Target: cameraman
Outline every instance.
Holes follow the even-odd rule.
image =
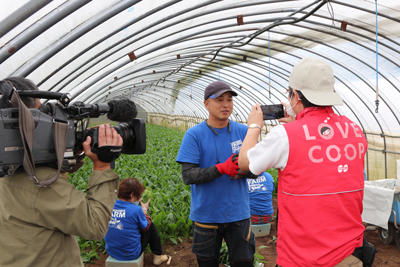
[[[88,137],[83,144],[84,152],[93,162],[94,169],[89,179],[86,194],[76,189],[68,181],[68,176],[64,172],[54,183],[47,187],[38,187],[29,179],[22,168],[12,176],[0,178],[0,266],[14,266],[18,267],[29,266],[83,266],[80,255],[80,251],[75,235],[87,239],[101,240],[105,235],[114,203],[116,199],[119,180],[118,175],[111,170],[110,163],[101,162],[90,148],[92,138]],[[104,124],[99,126],[99,146],[122,146],[122,138],[113,127]],[[37,90],[37,86],[27,79],[15,77],[0,81],[0,92],[6,86],[12,85],[19,90]],[[37,167],[36,172],[38,180],[45,180],[54,175],[58,170],[48,167]],[[37,108],[41,105],[38,99],[28,98],[22,98],[27,108]]]

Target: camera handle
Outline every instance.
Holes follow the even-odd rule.
[[[58,178],[60,174],[63,159],[66,145],[66,139],[67,135],[68,123],[63,122],[54,120],[54,137],[57,160],[58,169],[56,174],[52,177],[48,179],[43,181],[39,181],[36,175],[35,167],[32,150],[33,139],[34,125],[32,114],[30,111],[22,101],[17,91],[15,89],[11,98],[11,103],[18,105],[18,110],[19,129],[24,150],[23,166],[30,178],[37,186],[42,187],[46,187],[55,182]]]

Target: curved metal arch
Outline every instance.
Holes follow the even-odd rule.
[[[149,74],[146,74],[136,77],[130,79],[142,79],[143,77],[148,75]],[[210,68],[207,70],[213,71],[215,70]],[[97,94],[101,93],[101,90],[97,92]],[[250,77],[252,74],[249,73]],[[189,70],[188,73],[190,73]],[[262,87],[261,85],[260,87]],[[155,80],[156,82],[156,79]]]
[[[154,70],[154,67],[163,67],[166,63],[164,62],[166,62],[170,65],[175,64],[172,68],[172,69],[177,67],[179,66],[179,62],[175,63],[173,63],[177,61],[181,61],[184,59],[179,59],[173,61],[169,60],[161,61],[154,63],[150,65],[147,65],[138,69],[136,69],[131,72],[125,73],[122,75],[116,75],[119,77],[118,81],[125,78],[133,73],[135,73],[149,69],[150,70]],[[111,84],[115,83],[115,80],[113,80],[108,83],[104,86],[115,86],[115,84],[113,85]],[[199,53],[204,52],[203,49],[199,49],[201,50],[191,51],[192,52]],[[196,45],[188,48],[190,48],[190,49],[194,47],[203,47],[200,45]],[[163,73],[166,71],[157,71],[157,74]],[[148,60],[151,60],[155,58],[158,58],[158,56],[155,56]],[[193,56],[189,56],[189,58],[191,57],[193,58],[198,56],[194,55]],[[188,56],[183,56],[180,58],[188,58]],[[177,52],[182,50],[175,50],[172,52]],[[214,43],[212,44],[216,44],[218,43]]]
[[[147,105],[147,106],[151,107],[155,106],[145,98],[141,98],[140,96],[136,98],[140,101],[138,101],[134,102],[139,104],[139,106],[143,107]],[[159,113],[163,113],[160,109]],[[144,102],[145,104],[142,103]]]
[[[67,1],[62,4],[50,12],[28,28],[20,34],[11,40],[6,44],[0,48],[0,64],[6,60],[10,57],[16,52],[42,33],[44,32],[67,16],[74,12],[83,6],[89,3],[89,1],[71,0],[73,1]],[[30,6],[34,6],[36,3],[35,9],[37,10],[51,1],[29,1],[26,5]],[[25,5],[21,8],[21,12],[27,8]]]
[[[365,82],[366,86],[370,88],[373,92],[375,92],[374,88],[366,82],[365,81],[362,77],[355,72],[346,67],[341,63],[340,63],[336,60],[334,60],[314,51],[309,50],[305,48],[301,48],[295,45],[290,45],[295,47],[298,49],[304,50],[312,54],[315,54],[328,60],[340,66],[344,69],[351,73],[356,77]],[[380,99],[385,103],[386,107],[388,107],[392,113],[399,124],[400,126],[400,121],[399,119],[395,114],[392,109],[388,104],[385,99],[381,97]],[[365,106],[368,107],[368,105],[364,102],[360,96],[356,94],[353,90],[349,88],[354,94],[354,95],[358,97],[360,101],[362,101]],[[371,110],[371,113],[379,125],[382,131],[382,129],[379,121],[373,113]],[[394,88],[396,88],[395,85]]]
[[[355,117],[357,117],[359,122],[360,122],[361,125],[362,123],[362,122],[358,117],[356,113],[355,114],[354,110],[350,109],[352,108],[348,106],[349,109],[351,110]],[[233,58],[234,60],[238,60],[239,59]],[[351,88],[347,86],[349,88],[351,89],[349,90],[353,90]],[[252,51],[247,51],[250,52],[254,52]],[[364,105],[366,105],[365,102]],[[231,63],[230,61],[229,63]],[[260,87],[262,87],[261,85]]]
[[[44,50],[33,60],[27,62],[18,68],[12,75],[15,76],[21,76],[25,77],[42,64],[49,59],[55,54],[60,51],[75,40],[82,36],[100,24],[127,8],[142,0],[120,0],[119,2],[110,8],[105,10],[101,17],[93,17],[88,20],[83,24],[81,24],[66,36],[65,36],[63,40],[55,43]]]
[[[25,4],[21,7],[16,10],[0,22],[0,38],[4,35],[33,14],[52,1],[50,0],[37,0],[35,1],[30,1]]]
[[[217,80],[217,77],[211,76],[213,75],[203,74],[201,77],[201,79],[206,79],[204,78],[209,76],[211,77],[207,80],[211,81],[209,82]],[[241,103],[239,101],[241,108],[242,111],[243,109],[243,107]],[[202,111],[201,107],[200,109],[198,109],[201,113]],[[189,73],[191,72],[188,71],[184,71]],[[194,85],[195,88],[198,86]],[[203,88],[201,88],[201,90],[202,92]],[[180,83],[184,84],[183,82]],[[200,93],[200,90],[198,90],[199,91]],[[195,75],[197,75],[196,73]],[[155,79],[154,81],[156,81]]]
[[[206,73],[208,74],[203,74],[201,75],[196,72],[193,72],[194,74],[194,76],[196,76],[200,77],[199,80],[204,79],[209,76],[210,76],[210,81],[214,81],[217,80],[218,77],[215,76],[218,74],[213,75]],[[257,101],[258,100],[262,100],[245,91],[242,91],[242,93],[246,94],[249,99],[251,99],[255,100],[256,103]],[[238,80],[237,79],[237,78],[232,76],[229,74],[223,74],[226,76],[230,77],[230,80]],[[240,109],[240,110],[244,110],[245,105],[242,105],[241,101],[240,100],[236,101],[239,102],[241,108]],[[189,75],[191,72],[190,70],[182,70],[182,72],[186,72]],[[246,84],[250,87],[251,86],[247,84],[245,80],[241,80],[241,84]],[[216,70],[208,67],[208,70],[212,71],[212,72]],[[254,76],[255,78],[259,79],[259,78]],[[252,74],[249,73],[250,77]],[[239,73],[235,73],[238,75],[239,75]],[[229,83],[231,83],[233,82],[229,81]],[[243,117],[245,117],[243,114],[242,112]]]
[[[239,89],[241,93],[245,95],[248,99],[252,99],[255,103],[259,103],[264,102],[259,98],[250,93],[245,90],[241,90]],[[238,82],[237,83],[238,78],[231,75],[229,73],[233,72],[232,70],[231,72],[225,73],[224,76],[225,77],[224,81],[228,82],[230,84],[237,84]],[[234,102],[238,102],[240,107],[241,114],[245,119],[247,114],[244,113],[248,103],[246,103],[242,102],[240,98]],[[247,80],[240,80],[240,81],[242,85],[247,85],[248,87],[252,87],[245,81]],[[206,77],[211,75],[206,74],[202,74],[201,77],[203,79],[205,75]],[[214,72],[217,72],[217,70],[209,68],[208,69]],[[183,70],[181,71],[190,73],[189,71]],[[216,76],[216,79],[212,79],[212,81],[218,80]],[[239,77],[240,77],[239,73],[235,72]],[[201,75],[196,73],[196,77]],[[255,76],[253,77],[259,80],[259,78]],[[227,80],[226,77],[230,77]],[[261,86],[257,83],[261,88],[263,87]],[[276,96],[274,98],[278,99]],[[232,82],[232,80],[234,81],[236,82]],[[271,99],[271,103],[273,103],[272,101]],[[238,86],[235,87],[239,88]]]
[[[111,55],[107,55],[98,60],[90,66],[83,70],[81,72],[70,79],[62,86],[60,87],[64,87],[64,85],[69,83],[88,70],[96,65],[101,61],[110,56]],[[174,41],[171,41],[167,43],[152,49],[145,54],[149,54],[153,52],[166,47],[172,44],[176,44],[178,42]],[[222,28],[233,27],[237,26],[237,24],[231,24],[229,25],[222,26],[211,28],[213,29],[208,29],[201,31],[200,32],[201,33],[210,32],[208,31],[218,30]],[[221,19],[206,23],[203,23],[192,27],[190,28],[198,27],[202,25],[209,24],[220,21],[234,18],[236,17],[230,17],[222,19]],[[178,43],[185,41],[185,39],[195,36],[199,34],[199,32],[197,32],[196,33],[187,35],[184,37],[179,38],[179,42]],[[162,37],[160,40],[176,34],[186,30],[185,28],[184,30],[172,33]],[[276,11],[264,13],[257,13],[257,15],[264,14],[275,13],[279,13],[283,11],[281,9],[280,11]],[[127,55],[125,55],[116,59],[111,63],[113,63],[121,59]],[[142,47],[137,48],[137,50],[142,48],[147,45],[140,46]],[[83,65],[81,65],[76,69],[79,69],[83,67]],[[50,90],[54,89],[54,85],[49,89]],[[133,40],[132,42],[123,47],[123,48],[127,46],[128,45],[133,43]],[[292,11],[294,9],[290,9],[288,12]],[[136,58],[140,57],[137,54]],[[103,52],[105,51],[104,49]],[[98,55],[101,53],[97,54]]]
[[[372,111],[368,106],[364,100],[353,91],[350,86],[346,85],[348,84],[346,83],[340,79],[337,79],[344,85],[352,92],[353,92],[356,97],[359,98],[359,99],[370,112],[371,114],[375,119],[375,120],[379,126],[379,129],[380,127],[382,133],[384,133],[379,121]],[[337,62],[336,61],[329,58],[323,56],[313,51],[308,51],[307,49],[307,52],[313,53],[325,58],[326,59],[340,66],[348,71],[350,71],[349,69],[342,64]],[[353,114],[357,119],[361,126],[364,132],[365,132],[365,129],[362,122],[355,111],[355,110],[352,109],[350,105],[346,105],[347,107]],[[284,51],[279,51],[282,53],[284,53],[292,56],[297,57],[297,56],[291,54]],[[336,111],[338,112],[339,111],[335,108]],[[337,78],[338,78],[338,76],[334,76]],[[281,42],[285,44],[287,43]]]
[[[283,33],[282,32],[282,34],[283,34]]]
[[[357,114],[352,110],[352,111],[356,118],[357,117],[358,118]],[[359,124],[363,124],[360,122],[363,122],[359,119],[357,120],[361,123]],[[367,106],[365,102],[363,100],[364,105]],[[375,117],[375,116],[372,112],[371,114]],[[353,90],[351,88],[347,86],[349,88],[351,89],[349,90]],[[377,121],[379,124],[378,120]]]
[[[198,110],[199,112],[204,114],[205,118],[207,115],[203,110],[204,108],[200,105],[198,105]],[[188,100],[192,100],[189,96],[188,98],[185,92],[181,92],[183,94],[184,98]],[[189,101],[193,104],[197,105],[197,103],[195,102]],[[171,89],[177,92],[180,92],[177,89]],[[151,82],[156,81],[156,79],[148,81]],[[194,86],[196,89],[197,87],[196,83],[195,85],[191,85]],[[177,94],[176,99],[177,101],[179,98]],[[150,86],[148,92],[151,92]],[[182,80],[181,84],[185,84],[183,81]],[[160,86],[159,86],[162,90],[164,88]],[[170,95],[171,97],[175,97],[174,95]],[[199,89],[195,91],[202,91]],[[188,84],[186,84],[186,85],[190,85]],[[128,85],[131,86],[133,85]],[[189,110],[191,110],[190,108]],[[202,89],[203,91],[203,88]]]
[[[235,6],[219,8],[210,11],[198,13],[193,18],[200,17],[204,15],[207,15],[211,13],[229,9],[260,4],[260,2],[264,3],[283,2],[285,0],[276,0],[274,1],[261,1],[250,3],[240,3]],[[185,13],[179,12],[171,16],[159,20],[151,24],[150,24],[148,28],[133,33],[127,37],[119,41],[118,43],[128,40],[132,37],[136,36],[142,32],[153,27],[178,16]],[[171,26],[187,21],[187,17],[178,21],[168,24],[156,29],[151,32],[132,41],[124,46],[119,48],[119,50],[124,48],[145,37],[149,36],[154,33],[161,31]],[[115,47],[116,43],[114,43],[101,51],[89,60],[96,58]],[[187,9],[187,12],[193,11],[193,10],[201,8],[207,5],[212,4],[220,1],[208,1],[207,3],[201,4],[192,8]],[[140,17],[131,24],[132,25],[138,21],[142,20],[144,17]],[[81,65],[76,68],[76,70],[80,69],[85,65]],[[53,89],[55,85],[53,85],[49,90]],[[43,84],[42,80],[39,84]],[[47,79],[50,77],[46,77],[46,81]],[[70,73],[71,74],[74,72]]]
[[[357,114],[353,111],[355,110],[350,109],[352,108],[348,106],[350,110],[351,110],[354,115],[354,116],[358,118]],[[232,59],[240,61],[236,58],[232,58]],[[359,124],[362,124],[360,119],[357,120],[361,123]],[[233,62],[227,62],[231,64]],[[216,69],[211,69],[212,71]],[[261,87],[264,87],[262,86],[258,85]],[[257,79],[259,79],[258,76]],[[251,50],[250,52],[252,52]]]
[[[365,132],[365,129],[362,123],[362,120],[359,119],[357,114],[353,108],[352,109],[350,105],[346,105],[347,107],[353,114],[357,119],[362,126],[362,127]],[[348,83],[346,83],[340,79],[338,80],[340,81],[348,88],[352,91],[351,87],[346,84]],[[366,107],[368,105],[360,98],[360,99]],[[378,124],[379,122],[376,118],[377,122]],[[258,77],[255,78],[259,79]],[[370,112],[372,112],[371,109]],[[232,62],[227,62],[230,63]],[[233,66],[228,66],[231,67]],[[336,110],[338,111],[337,108]],[[374,116],[373,113],[372,115]],[[253,69],[252,71],[254,71]],[[340,112],[339,113],[340,115]]]
[[[353,43],[355,43],[361,46],[362,46],[361,44],[357,42],[352,41],[352,39],[343,37],[343,36],[329,32],[326,32],[321,30],[310,28],[311,27],[302,26],[299,24],[294,24],[294,26],[299,27],[306,28],[310,30],[321,32],[329,35],[333,35],[336,37],[344,39]],[[276,33],[284,35],[294,36],[303,39],[305,39],[304,37],[292,34],[289,34],[277,31],[273,31]],[[379,55],[386,59],[390,62],[398,66],[399,65],[381,53]],[[357,36],[361,36],[366,39],[371,40],[372,39],[367,36],[366,36],[358,34]],[[323,25],[325,27],[330,27],[334,28],[331,25],[319,23],[319,25]],[[365,46],[362,47],[364,47],[371,51],[372,52],[374,52],[374,50],[370,49]],[[326,19],[330,19],[327,17],[319,15],[319,17],[322,17]],[[314,39],[307,38],[309,39],[306,39],[314,42],[315,42]],[[307,20],[303,22],[305,22],[314,23]],[[390,47],[383,43],[382,44],[383,46]],[[334,46],[330,48],[337,50]],[[365,28],[359,26],[358,28],[360,28],[365,29]],[[229,47],[232,48],[238,48],[236,47]],[[324,44],[321,42],[317,42],[322,44]],[[369,67],[371,66],[365,65]]]
[[[161,10],[168,6],[175,4],[176,2],[180,2],[182,0],[178,0],[171,3],[170,2],[160,6],[148,12],[137,18],[132,22],[128,22],[121,27],[92,44],[70,59],[51,73],[38,83],[38,87],[45,82],[54,75],[75,60],[90,50],[109,38],[110,38],[122,30],[126,28],[135,24],[148,16]],[[149,25],[149,27],[152,27],[176,17],[183,13],[183,14],[208,5],[219,1],[221,0],[211,0],[204,3],[200,3],[199,5],[189,8],[184,11],[178,12],[172,15],[162,19]],[[125,40],[137,35],[146,30],[147,29],[143,29],[138,31],[119,41],[120,42],[124,42]],[[157,30],[159,31],[174,25],[177,23],[172,23],[165,26]],[[103,52],[113,48],[115,46],[112,45],[102,51]],[[95,57],[102,55],[99,52]]]
[[[388,81],[395,89],[397,88],[390,80],[386,78],[386,76],[381,73],[381,77],[382,77]],[[386,106],[390,109],[395,118],[398,120],[394,112],[382,97],[380,98],[385,102]],[[374,70],[374,68],[373,68],[367,64],[365,62],[361,61],[366,66]],[[314,42],[318,42],[318,43],[326,45],[324,43],[310,39],[308,39]],[[330,48],[332,48],[346,54],[346,53],[339,49],[332,47]],[[375,118],[375,119],[379,125],[379,119],[378,121],[376,117],[373,113],[371,113]],[[358,76],[357,77],[361,80],[365,82],[365,80]],[[368,87],[369,86],[374,92],[374,89],[367,84],[369,83],[366,83]],[[296,46],[297,49],[303,49],[300,47]],[[366,107],[368,105],[363,101],[361,102],[363,102]],[[337,35],[337,37],[342,38],[344,37]],[[297,23],[295,26],[301,27]],[[302,37],[296,36],[296,37],[305,39]],[[356,43],[360,45],[358,42],[354,42],[353,40],[353,43]],[[358,59],[357,58],[351,55],[349,56],[351,56],[356,59]],[[353,90],[351,88],[350,90],[355,94]],[[382,56],[386,58],[383,54]],[[283,34],[283,33],[278,32],[281,34]],[[288,35],[289,34],[284,34],[286,35]],[[311,29],[314,30],[316,29]],[[333,33],[328,33],[331,34]],[[358,120],[361,122],[359,119]],[[341,66],[343,66],[342,64]],[[346,67],[345,69],[347,69]],[[356,117],[358,117],[357,115]]]
[[[383,131],[380,125],[379,121],[371,109],[369,109],[367,104],[362,98],[358,96],[354,90],[344,82],[341,79],[340,81],[364,104],[370,112],[371,114],[374,118],[377,123],[380,127],[383,134]],[[347,71],[354,73],[342,64],[335,61],[331,59],[325,58],[328,60],[340,66]],[[347,108],[349,108],[357,119],[361,125],[362,125],[362,122],[358,117],[356,112],[348,105],[347,104]],[[278,50],[274,48],[271,48],[271,50],[275,50],[281,53],[287,54],[296,57],[298,57],[292,54],[282,50]],[[319,56],[323,57],[322,54],[316,53],[315,52],[310,50],[305,50],[308,52],[316,54]],[[287,43],[280,41],[279,42],[286,45]],[[249,52],[259,54],[256,52],[250,51],[246,51]],[[357,77],[361,80],[364,81],[361,77]],[[297,47],[297,49],[301,49],[303,48]],[[362,126],[362,127],[365,132],[365,128]],[[251,45],[256,46],[258,45],[251,44]],[[322,43],[320,43],[324,45],[326,44]],[[392,112],[394,116],[395,116],[393,112]],[[366,64],[365,62],[362,63]],[[335,77],[338,78],[338,76]]]
[[[175,98],[176,101],[179,101],[183,103],[183,105],[188,107],[188,110],[191,110],[186,102],[179,99],[173,95],[169,94],[167,94],[169,96]],[[130,88],[128,87],[132,88],[132,84],[131,84],[127,86],[128,88],[124,87],[125,88],[119,88],[111,92],[116,92],[129,89]],[[200,103],[190,101],[192,105],[198,106],[198,110],[202,111],[201,110],[201,105],[198,104]],[[157,87],[168,89],[172,91],[177,91],[177,89],[169,87],[165,87],[159,86]],[[192,100],[189,96],[184,93],[183,92],[183,96],[184,100]],[[166,93],[161,90],[157,90],[158,92],[166,94]],[[147,88],[150,89],[146,91],[151,92],[151,88]],[[131,94],[133,94],[137,93],[137,91],[135,92],[131,92]],[[100,98],[95,98],[94,101],[96,101]],[[204,115],[207,115],[204,113],[203,111]],[[137,86],[136,88],[138,88]],[[172,80],[171,81],[172,83]]]

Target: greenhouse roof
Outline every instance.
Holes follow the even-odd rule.
[[[33,1],[16,0],[7,2],[7,7],[0,10],[0,79],[10,76],[21,76],[29,78],[39,85],[41,90],[70,93],[73,100],[95,103],[128,96],[147,112],[200,117],[207,117],[203,102],[203,91],[206,85],[215,80],[224,80],[240,94],[235,100],[234,120],[245,121],[251,106],[256,102],[264,104],[277,103],[285,99],[288,86],[288,78],[294,64],[304,57],[319,57],[328,61],[334,69],[336,80],[336,89],[343,98],[346,105],[335,107],[336,111],[359,123],[365,131],[381,134],[400,134],[400,24],[400,4],[399,0],[307,1],[259,0],[245,1],[223,0],[182,1],[84,0],[37,0]]]

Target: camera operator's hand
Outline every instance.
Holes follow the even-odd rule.
[[[123,142],[122,138],[115,129],[108,124],[103,124],[98,127],[98,147],[107,146],[122,146]],[[106,162],[100,161],[97,155],[91,151],[91,138],[89,135],[84,143],[83,141],[83,146],[85,154],[93,161],[94,166],[94,170],[105,170],[111,168],[111,164]]]

